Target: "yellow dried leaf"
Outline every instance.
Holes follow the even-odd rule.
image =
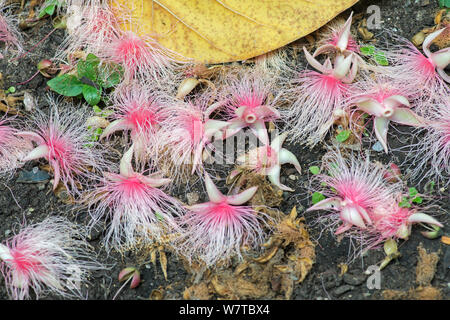
[[[318,29],[346,9],[355,4],[359,0],[288,0],[282,1],[260,0],[144,0],[119,0],[118,5],[127,7],[131,12],[134,24],[139,26],[141,33],[156,35],[159,42],[165,47],[178,53],[187,58],[206,63],[218,63],[243,60],[258,56],[281,47]]]

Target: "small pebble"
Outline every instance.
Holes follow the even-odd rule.
[[[365,276],[363,275],[354,275],[346,273],[343,277],[345,283],[351,285],[356,286],[362,284],[365,280]]]
[[[373,150],[377,152],[380,152],[384,150],[384,149],[380,142],[376,142],[372,147],[372,151]]]
[[[289,175],[289,179],[294,181],[298,179],[299,178],[295,175]]]
[[[186,196],[188,204],[188,205],[192,205],[198,202],[199,200],[199,194],[195,192],[190,192],[192,193],[187,193]]]
[[[343,285],[337,288],[333,291],[334,295],[339,296],[345,293],[354,289],[354,287],[350,285]]]
[[[11,233],[11,229],[10,231],[9,229],[5,231],[5,235],[6,237],[10,235]]]

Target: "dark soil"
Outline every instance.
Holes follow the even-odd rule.
[[[304,282],[295,286],[292,299],[383,299],[382,290],[389,289],[407,291],[417,286],[415,269],[418,259],[417,248],[421,242],[428,252],[439,252],[440,261],[437,266],[437,270],[431,285],[440,289],[445,300],[450,297],[449,247],[439,241],[426,239],[420,233],[420,227],[414,227],[410,239],[400,243],[401,257],[391,262],[381,273],[381,289],[369,290],[366,284],[367,276],[363,272],[371,265],[379,263],[384,257],[383,250],[372,250],[362,258],[358,258],[350,265],[346,274],[341,277],[338,265],[347,261],[350,242],[345,239],[340,242],[329,232],[324,232],[319,239],[320,226],[314,226],[309,229],[311,237],[317,241],[315,264]],[[85,213],[74,214],[69,206],[63,203],[52,191],[52,186],[49,181],[31,184],[17,182],[20,172],[38,166],[38,162],[30,162],[9,181],[0,180],[0,242],[17,230],[24,218],[28,224],[41,221],[49,215],[63,215],[82,224],[86,224]],[[438,9],[438,0],[367,0],[359,3],[344,13],[342,17],[347,17],[351,10],[356,13],[366,13],[367,7],[374,4],[379,6],[381,10],[382,30],[371,30],[378,40],[386,30],[409,39],[423,28],[434,25],[434,17]],[[55,51],[63,39],[64,31],[58,29],[49,38],[32,50],[29,54],[13,63],[8,63],[8,57],[0,61],[0,71],[3,75],[3,90],[14,85],[18,92],[25,90],[29,92],[37,99],[39,108],[45,109],[46,83],[47,79],[39,75],[24,85],[16,85],[28,79],[35,73],[37,64],[41,59],[53,57]],[[167,279],[166,281],[159,265],[154,266],[150,262],[140,265],[142,284],[136,289],[124,288],[115,299],[148,299],[153,290],[162,288],[164,292],[164,299],[183,299],[183,291],[192,284],[192,275],[187,272],[182,262],[168,252]],[[137,259],[135,255],[130,253],[123,256],[113,252],[108,257],[100,244],[102,237],[102,226],[97,232],[91,234],[90,244],[94,247],[99,256],[100,261],[109,265],[111,269],[93,274],[91,282],[87,283],[87,299],[112,299],[121,286],[117,279],[118,271],[127,266],[136,265]],[[295,204],[300,215],[310,204],[310,194],[307,190],[309,176],[308,167],[319,163],[325,151],[325,146],[318,146],[311,150],[292,144],[285,143],[285,147],[296,155],[301,163],[304,174],[294,181],[286,177],[296,172],[288,166],[282,172],[283,182],[297,191],[293,193],[285,193],[281,210],[287,214]],[[370,150],[371,158],[386,164],[392,162],[399,164],[403,163],[406,153],[394,150],[410,138],[408,127],[398,127],[398,136],[390,135],[389,142],[394,151],[387,155],[371,150],[373,143],[365,145],[366,150]],[[47,18],[37,25],[22,32],[25,42],[25,48],[29,50],[52,30],[51,20]],[[449,224],[449,212],[448,189],[444,193],[434,195],[445,212],[438,218],[445,224],[447,231]],[[0,280],[0,299],[8,299],[2,278]],[[186,198],[184,190],[178,190],[174,195],[184,202]],[[306,215],[306,223],[311,222],[314,217]],[[423,185],[418,185],[419,191],[423,191]]]

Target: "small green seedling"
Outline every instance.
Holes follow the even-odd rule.
[[[69,97],[82,97],[92,106],[98,105],[102,98],[102,94],[105,90],[113,87],[120,83],[123,73],[121,68],[116,65],[101,65],[100,59],[91,53],[87,55],[86,60],[80,60],[77,65],[77,70],[76,75],[66,73],[58,76],[48,81],[47,84],[51,89],[60,94]]]
[[[408,196],[403,196],[402,199],[403,200],[399,203],[399,207],[406,208],[411,208],[412,204],[421,204],[423,201],[422,197],[420,195],[415,187],[410,187],[409,190]]]
[[[47,0],[43,5],[39,13],[38,18],[40,19],[47,15],[51,16],[55,13],[56,9],[62,6],[62,2],[61,2],[57,0]]]
[[[316,204],[321,201],[325,199],[326,198],[322,193],[318,192],[314,192],[312,196],[312,203],[315,204]]]
[[[450,7],[450,0],[439,0],[439,5],[440,7],[449,9]]]
[[[346,141],[350,136],[351,135],[351,131],[349,130],[343,130],[336,135],[336,139],[337,141],[342,143]]]
[[[360,46],[360,51],[362,55],[369,57],[375,61],[378,65],[384,66],[388,66],[389,64],[386,55],[383,51],[379,51],[375,46],[371,45]]]
[[[314,175],[316,175],[320,173],[320,168],[317,166],[311,166],[310,168],[309,166],[309,171]]]

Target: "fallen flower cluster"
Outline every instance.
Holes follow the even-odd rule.
[[[98,65],[120,68],[120,80],[101,92],[94,108],[96,122],[89,107],[49,98],[49,112],[35,110],[24,124],[5,118],[0,121],[0,173],[10,175],[29,160],[48,164],[53,175],[53,189],[63,186],[81,210],[89,213],[89,229],[105,222],[104,244],[108,252],[113,249],[123,252],[143,244],[153,244],[164,240],[176,254],[191,262],[199,262],[208,267],[235,257],[242,258],[243,249],[258,249],[271,231],[272,218],[248,203],[261,188],[249,185],[243,192],[230,187],[230,194],[224,195],[213,181],[216,168],[208,160],[232,158],[231,165],[239,165],[233,172],[250,171],[265,178],[280,192],[296,192],[294,184],[283,180],[283,167],[291,164],[293,172],[303,173],[296,155],[283,145],[286,140],[312,146],[322,143],[338,121],[345,121],[358,139],[362,124],[354,120],[365,115],[370,119],[362,125],[371,125],[385,152],[389,152],[390,125],[399,124],[415,127],[426,132],[412,156],[416,166],[412,177],[437,178],[441,186],[448,186],[450,145],[449,80],[444,70],[450,61],[449,48],[432,53],[429,48],[442,29],[426,37],[423,47],[425,55],[405,40],[394,51],[385,53],[392,66],[373,65],[364,59],[356,39],[351,32],[352,14],[346,22],[333,26],[313,54],[303,47],[305,58],[314,70],[302,69],[286,84],[280,73],[287,74],[281,58],[274,64],[257,61],[254,66],[223,72],[189,61],[160,46],[156,38],[140,35],[130,13],[121,7],[116,13],[106,1],[67,1],[67,37],[54,58],[69,60],[59,75],[71,76],[80,70],[79,65],[90,53],[99,60]],[[305,211],[329,211],[318,220],[329,226],[334,232],[358,240],[365,249],[376,247],[387,239],[408,239],[414,223],[424,223],[440,227],[444,226],[425,212],[426,208],[401,206],[406,191],[396,168],[391,166],[391,171],[354,155],[346,156],[336,149],[323,158],[322,173],[313,176],[314,188],[327,197]],[[84,244],[76,241],[71,254],[69,245],[76,234],[66,231],[72,228],[66,221],[49,219],[34,227],[27,228],[0,248],[1,267],[11,296],[16,299],[29,298],[31,288],[37,296],[49,292],[67,297],[80,292],[66,282],[68,270],[79,270],[81,282],[86,270],[95,266],[72,261],[89,257],[77,249]],[[208,201],[187,206],[171,194],[175,186],[194,187],[198,180],[207,193]],[[18,46],[13,33],[0,14],[0,42]],[[79,81],[81,90],[69,97],[84,95],[85,83]],[[221,146],[231,143],[233,158]],[[432,170],[423,176],[422,171],[431,163]],[[243,142],[236,147],[232,144],[235,140]],[[97,80],[97,74],[84,72]],[[101,130],[94,135],[92,128]]]

